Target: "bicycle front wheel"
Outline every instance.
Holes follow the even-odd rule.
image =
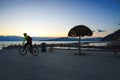
[[[32,52],[33,57],[34,56],[38,56],[39,52],[39,49],[35,47],[33,47]]]
[[[20,47],[19,50],[20,55],[24,55],[23,56],[27,54],[27,52],[26,48]]]

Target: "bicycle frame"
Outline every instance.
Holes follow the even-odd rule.
[[[29,44],[27,47],[26,45],[27,52],[28,50],[31,54],[32,51],[32,49]]]

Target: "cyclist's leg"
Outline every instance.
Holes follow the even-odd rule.
[[[32,49],[33,49],[32,42],[31,40],[29,43],[29,44],[31,48]]]
[[[28,44],[30,47],[30,52],[33,53],[32,41],[29,41]]]
[[[29,43],[27,43],[29,42],[25,43],[24,47],[25,49],[27,45],[28,47]]]

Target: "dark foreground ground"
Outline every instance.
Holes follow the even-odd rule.
[[[77,51],[73,50],[55,50],[54,52],[50,52],[42,53],[40,52],[39,56],[33,56],[30,54],[25,55],[27,56],[23,56],[19,55],[18,50],[19,49],[6,49],[0,51],[0,80],[120,80],[120,58],[114,58],[113,56],[113,52],[95,51],[84,51],[82,52],[87,54],[86,55],[80,56],[72,55]]]

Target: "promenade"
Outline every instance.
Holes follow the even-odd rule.
[[[48,52],[44,53],[40,52],[41,53],[37,56],[33,56],[30,54],[25,55],[27,56],[21,56],[18,51],[18,49],[2,49],[4,50],[0,50],[0,80],[120,80],[120,58],[114,58],[113,55],[114,54],[113,52],[95,51],[81,51],[86,54],[81,56],[73,55],[75,53],[79,51],[75,50],[54,50],[54,52]],[[120,52],[117,54],[120,55]]]

